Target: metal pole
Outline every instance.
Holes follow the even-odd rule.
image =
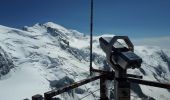
[[[44,93],[44,100],[51,100],[52,97],[60,94],[68,91],[75,88],[88,83],[94,81],[98,79],[106,76],[106,74],[101,74],[103,75],[94,76],[90,78],[85,79],[74,83],[60,88],[58,89],[57,89]]]
[[[100,77],[100,100],[109,100],[107,96],[107,92],[106,81],[106,77],[102,77],[101,79]]]
[[[122,80],[114,80],[114,86],[115,90],[114,88],[115,92],[114,90],[115,94],[114,92],[115,98],[115,100],[130,100],[130,81],[129,83],[126,79],[127,76],[125,75],[127,74],[126,70],[122,70],[124,69],[120,70],[122,69],[118,70],[115,70],[115,79],[118,78],[125,78]]]
[[[93,69],[92,66],[92,60],[93,60],[92,56],[93,58],[92,53],[92,47],[93,33],[93,0],[91,0],[91,5],[90,10],[91,8],[90,13],[90,75],[92,75],[91,69],[92,70]]]
[[[127,78],[128,81],[134,83],[146,85],[157,87],[161,88],[170,89],[170,84],[161,83],[152,81],[143,80],[130,78]]]

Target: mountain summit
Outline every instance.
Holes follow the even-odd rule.
[[[89,75],[89,36],[72,29],[68,29],[60,25],[56,24],[52,22],[48,22],[40,25],[39,23],[31,27],[25,26],[22,30],[13,28],[7,27],[0,25],[0,57],[1,61],[0,74],[0,91],[0,100],[21,100],[28,97],[29,98],[33,95],[38,94],[42,94],[45,92],[54,88],[58,88],[76,81],[87,78]],[[141,68],[133,70],[128,70],[129,73],[133,73],[139,75],[143,75],[145,80],[149,80],[161,82],[170,82],[170,55],[159,47],[139,46],[135,46],[135,51],[139,56],[143,58],[143,63]],[[170,98],[168,90],[140,85],[132,85],[132,99],[169,100]],[[58,96],[61,100],[78,100],[89,93],[92,94],[83,100],[92,100],[100,98],[99,91],[93,93],[91,92],[97,90],[95,89],[99,89],[99,81],[93,82],[75,89],[75,90],[63,94]],[[93,67],[100,69],[107,68],[108,65],[105,59],[105,55],[100,48],[98,40],[100,36],[94,36],[93,45],[93,56],[94,58],[93,63]],[[112,92],[110,92],[110,97],[113,98]]]

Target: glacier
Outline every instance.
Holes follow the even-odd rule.
[[[60,25],[56,24],[52,22],[46,22],[48,23],[40,24],[38,23],[31,27],[25,26],[21,29],[12,28],[0,25],[0,66],[0,100],[22,100],[26,98],[31,99],[31,96],[38,94],[42,94],[52,89],[58,88],[63,86],[89,77],[89,36],[77,31],[72,29],[68,29]],[[127,72],[138,75],[142,75],[144,80],[150,80],[165,83],[170,83],[170,50],[165,50],[159,47],[151,46],[139,46],[135,45],[135,53],[143,58],[142,68],[131,70],[130,68]],[[131,91],[131,100],[170,100],[170,90],[141,85],[133,84]],[[99,82],[98,80],[87,84],[68,92],[57,96],[61,100],[95,100],[100,98],[99,87]],[[110,68],[106,61],[104,52],[100,48],[98,39],[102,36],[113,36],[115,35],[106,34],[99,36],[93,36],[93,67],[97,69]],[[110,92],[109,97],[113,100],[113,86],[110,86]],[[83,97],[87,95],[87,97]]]

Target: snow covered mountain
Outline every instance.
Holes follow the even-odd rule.
[[[31,98],[32,95],[38,94],[42,94],[45,92],[54,88],[57,88],[85,78],[89,76],[89,37],[75,30],[67,29],[61,26],[51,22],[48,22],[43,24],[36,24],[31,27],[25,26],[22,30],[3,26],[0,25],[0,66],[0,100],[21,100],[25,98]],[[135,53],[136,53],[143,58],[143,63],[141,68],[133,70],[128,70],[129,73],[133,73],[139,75],[143,75],[145,80],[149,80],[167,83],[170,83],[170,51],[165,51],[158,47],[142,46],[135,46]],[[62,100],[91,100],[98,99],[100,96],[98,89],[99,89],[99,81],[94,81],[94,82],[87,84],[67,93],[64,93],[58,96]],[[141,85],[133,85],[132,90],[132,99],[153,100],[170,100],[170,91],[163,89]],[[107,65],[104,52],[100,48],[98,40],[100,36],[95,36],[93,42],[94,46],[93,50],[94,60],[93,64],[94,68],[101,69]],[[90,95],[85,98],[82,98],[90,93]],[[109,97],[113,98],[112,92]]]

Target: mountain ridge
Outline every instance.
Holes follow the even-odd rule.
[[[23,30],[1,26],[0,27],[0,47],[11,57],[8,57],[12,60],[15,67],[10,68],[10,70],[7,74],[3,76],[3,80],[0,80],[0,90],[7,90],[0,93],[0,99],[5,100],[17,100],[26,98],[38,93],[43,93],[54,88],[62,86],[64,81],[66,85],[67,84],[83,79],[89,76],[89,36],[79,32],[64,28],[64,27],[51,22],[43,24],[37,24],[31,27],[24,27]],[[155,81],[164,82],[170,82],[170,71],[169,67],[170,63],[170,56],[159,47],[143,46],[135,46],[135,53],[142,57],[144,61],[141,68],[133,70],[128,70],[129,73],[131,73],[144,76],[144,79]],[[133,95],[137,95],[138,98],[143,99],[150,98],[166,100],[170,98],[168,94],[169,90],[150,87],[139,85],[137,89],[141,89],[141,93],[134,92]],[[77,100],[84,96],[92,91],[99,88],[98,83],[100,82],[96,81],[83,86],[78,88],[74,91],[60,95],[59,96],[60,99],[72,99]],[[99,36],[94,36],[93,45],[93,55],[94,59],[93,63],[93,67],[100,69],[106,69],[110,68],[106,62],[104,53],[100,48],[98,40]],[[93,95],[90,95],[87,99],[93,100],[99,98],[99,91]],[[136,99],[136,97],[132,95],[132,99]],[[104,36],[115,36],[113,35],[101,35]],[[23,93],[24,90],[27,93]],[[15,93],[15,97],[13,96]],[[12,83],[13,85],[9,84]],[[15,91],[13,92],[8,91]]]

